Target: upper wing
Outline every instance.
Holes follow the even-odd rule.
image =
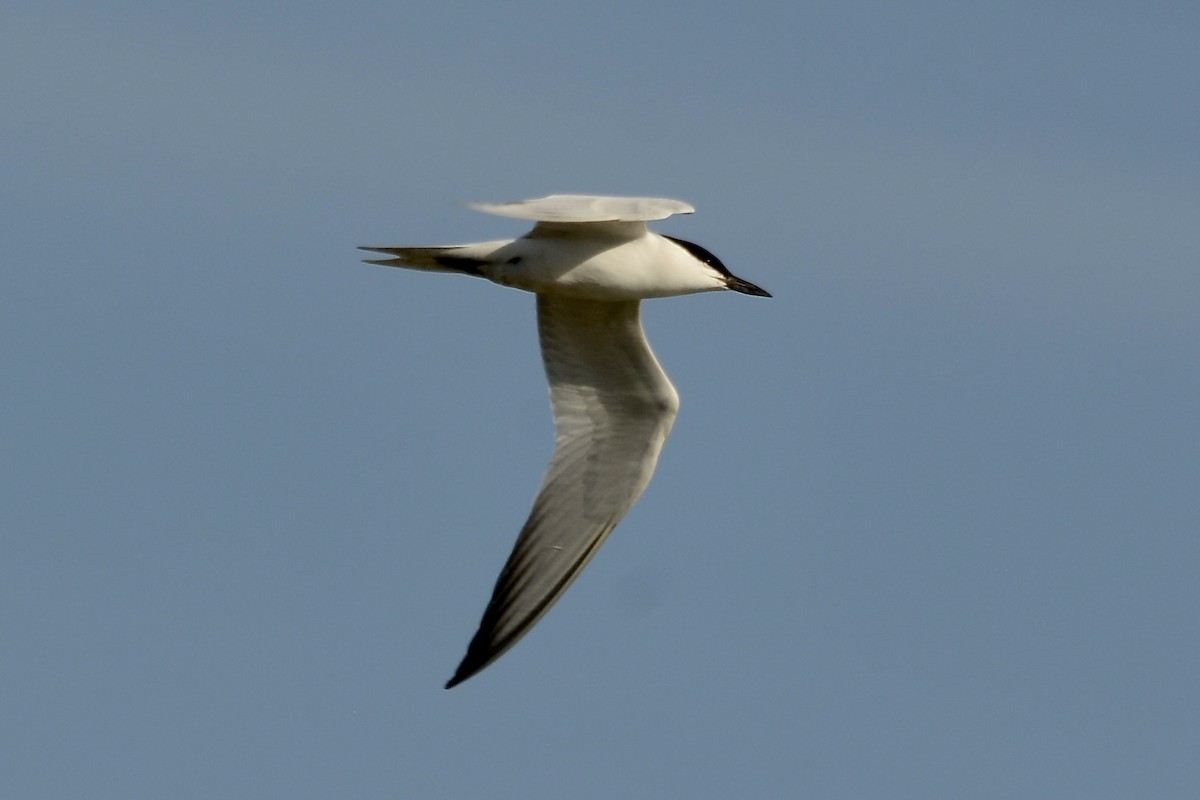
[[[638,302],[599,302],[538,295],[539,334],[555,420],[557,447],[528,519],[497,582],[490,601],[468,651],[447,688],[467,680],[501,655],[532,627],[567,588],[647,486],[678,409],[678,396],[647,345],[641,328]]]
[[[673,215],[693,213],[695,209],[690,205],[678,200],[659,198],[621,197],[582,195],[551,195],[541,198],[492,204],[474,203],[468,206],[481,212],[514,218],[546,222],[634,222],[664,219]]]

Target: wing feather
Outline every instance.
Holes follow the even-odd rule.
[[[466,655],[447,688],[457,685],[486,667],[520,639],[567,589],[647,486],[678,409],[678,397],[645,340],[640,322],[639,302],[603,302],[538,295],[539,333],[555,421],[556,447],[533,508],[498,579],[490,601]]]
[[[578,223],[583,222],[640,222],[664,219],[673,215],[694,213],[694,208],[689,204],[678,200],[659,198],[599,196],[558,194],[539,198],[498,203],[473,203],[468,206],[481,212],[514,218],[546,222]]]

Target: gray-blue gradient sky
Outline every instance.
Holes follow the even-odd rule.
[[[0,761],[4,798],[891,798],[1186,798],[1200,785],[1200,13],[1191,3],[749,3],[238,2],[196,4],[15,2],[0,9],[0,214],[5,267],[0,302]],[[474,214],[459,205],[557,192],[665,195],[693,202],[699,213],[656,228],[701,243],[776,298],[707,295],[651,302],[643,312],[653,344],[684,402],[651,488],[569,593],[527,638],[486,672],[449,693],[440,688],[461,656],[546,465],[553,439],[529,296],[479,281],[359,265],[356,244],[438,244],[518,235],[523,223]]]

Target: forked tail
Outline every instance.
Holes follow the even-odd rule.
[[[385,259],[364,259],[365,263],[427,271],[458,273],[486,277],[486,266],[492,262],[492,254],[509,241],[459,245],[424,247],[362,247],[358,249],[392,256]]]

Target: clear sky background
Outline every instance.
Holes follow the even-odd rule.
[[[0,797],[17,799],[106,798],[1195,798],[1200,771],[1200,12],[1193,3],[783,3],[339,2],[77,3],[38,0],[0,9],[0,231],[0,387]],[[573,588],[531,634],[486,672],[449,693],[441,688],[462,655],[544,470],[553,439],[530,296],[479,281],[360,265],[358,244],[440,244],[519,235],[524,223],[479,215],[459,205],[557,192],[651,194],[690,200],[699,211],[656,228],[703,244],[774,300],[718,293],[647,303],[645,326],[684,403],[650,489]]]

